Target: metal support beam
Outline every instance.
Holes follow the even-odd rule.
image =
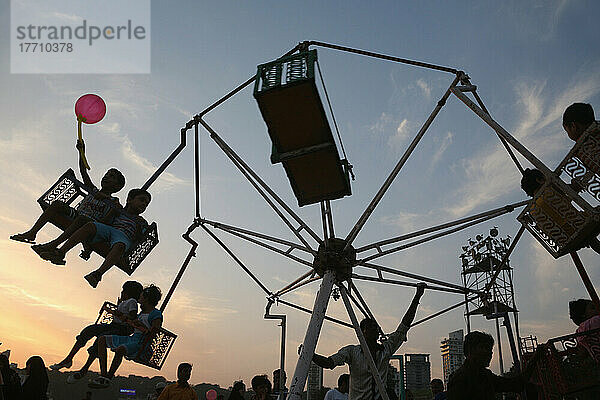
[[[282,304],[303,312],[310,314],[312,314],[312,310],[286,301],[281,299],[277,299],[278,304]],[[326,320],[337,324],[343,326],[351,328],[354,327],[349,323],[326,315],[324,318]]]
[[[285,387],[285,380],[283,379],[283,375],[285,372],[285,360],[286,338],[286,315],[280,314],[271,314],[270,309],[273,303],[273,299],[269,299],[266,308],[264,318],[267,319],[277,319],[281,321],[280,325],[282,329],[281,330],[281,337],[280,360],[280,377],[279,398],[276,400],[283,400],[284,393]]]
[[[214,240],[221,246],[226,253],[230,255],[233,259],[255,282],[269,297],[272,293],[245,265],[229,248],[229,247],[222,242],[211,230],[206,227],[204,223],[200,223],[200,225],[209,235]]]
[[[383,251],[380,249],[378,249],[378,253],[365,258],[360,261],[368,261],[403,250],[428,242],[432,240],[440,238],[463,230],[475,225],[485,222],[491,219],[504,214],[505,213],[497,213],[475,220],[469,222],[451,229],[449,229],[443,232],[437,233],[415,241]]]
[[[316,297],[315,302],[302,347],[301,351],[290,386],[288,400],[301,400],[303,391],[305,386],[309,368],[315,351],[322,324],[324,319],[334,281],[334,272],[330,270],[325,273],[319,290]]]
[[[449,67],[437,65],[429,63],[401,58],[368,51],[347,47],[323,42],[317,41],[306,41],[308,42],[303,42],[298,45],[307,47],[313,45],[337,50],[361,55],[385,60],[395,62],[411,65],[454,74],[458,74],[461,72],[456,69]]]
[[[514,209],[521,207],[528,204],[530,200],[525,200],[501,207],[500,207],[487,211],[469,216],[428,228],[420,230],[407,234],[384,240],[360,247],[356,249],[357,254],[366,251],[379,248],[383,246],[410,239],[437,231],[441,230],[482,218],[490,216],[496,217],[514,211]]]
[[[196,256],[196,250],[199,244],[189,236],[199,225],[196,219],[188,228],[186,232],[182,236],[186,241],[192,245],[189,251],[187,256],[179,270],[177,275],[172,284],[160,307],[160,311],[164,312],[168,303],[180,281],[188,265],[192,258]]]
[[[279,296],[286,294],[301,287],[316,281],[320,280],[322,278],[319,276],[313,276],[308,279],[298,283],[288,288],[279,291],[276,295]],[[308,272],[312,274],[312,270]]]
[[[411,324],[411,327],[418,325],[436,317],[450,311],[455,309],[467,303],[476,299],[476,297],[472,296],[458,303],[439,311],[426,317]]]
[[[382,271],[401,276],[407,277],[425,282],[456,289],[460,291],[460,293],[468,292],[482,294],[485,292],[478,291],[464,287],[454,284],[435,279],[412,273],[404,271],[401,271],[387,267],[376,264],[363,262],[359,262],[358,265],[364,267],[374,269],[380,272]]]
[[[352,278],[361,280],[393,284],[412,287],[417,287],[418,283],[388,279],[376,277],[365,276],[356,274],[352,274]],[[463,294],[467,292],[467,290],[463,290],[447,288],[445,287],[427,285],[427,289],[447,292],[452,293]]]

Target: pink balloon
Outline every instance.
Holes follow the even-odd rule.
[[[210,389],[210,390],[206,392],[206,399],[209,400],[215,400],[217,397],[217,393],[214,389]]]
[[[82,121],[87,124],[93,124],[98,122],[103,119],[106,113],[106,105],[101,97],[97,95],[93,94],[85,94],[78,99],[75,105],[75,113],[77,117],[82,117]]]

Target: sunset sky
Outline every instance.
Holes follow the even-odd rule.
[[[277,1],[151,2],[151,74],[10,74],[10,2],[0,3],[0,88],[0,343],[0,350],[12,349],[11,360],[21,367],[30,355],[41,355],[48,365],[62,360],[80,329],[94,321],[103,300],[115,300],[127,275],[112,269],[94,291],[82,277],[102,262],[96,254],[87,263],[78,257],[79,248],[68,254],[65,268],[41,260],[27,245],[8,240],[9,235],[28,229],[41,211],[35,200],[68,168],[77,168],[75,101],[82,93],[96,93],[106,101],[108,112],[99,124],[83,127],[93,182],[97,182],[109,167],[117,167],[126,175],[126,188],[117,194],[124,204],[127,190],[141,186],[179,143],[181,127],[193,116],[255,73],[258,64],[275,59],[303,40],[318,40],[466,70],[493,117],[552,169],[573,145],[561,128],[562,110],[576,100],[591,103],[600,114],[599,2],[592,1],[533,1],[490,2],[378,1],[281,2]],[[525,199],[518,172],[493,132],[456,98],[451,97],[355,242],[356,247]],[[118,373],[175,378],[176,365],[184,360],[194,364],[192,380],[230,386],[233,381],[272,371],[278,367],[280,330],[276,321],[264,320],[265,294],[200,228],[192,236],[200,246],[165,313],[164,327],[180,335],[163,369],[159,372],[125,361]],[[452,80],[453,75],[318,48],[319,60],[346,150],[356,176],[350,197],[332,202],[337,236],[346,236]],[[527,232],[511,257],[522,336],[533,334],[541,341],[576,330],[568,316],[568,300],[588,296],[569,258],[553,259]],[[153,199],[144,216],[158,224],[160,243],[131,278],[160,286],[165,295],[190,247],[181,237],[194,218],[193,150],[190,144],[151,188]],[[293,235],[201,129],[201,194],[202,216],[288,239]],[[250,87],[208,115],[207,120],[221,135],[317,232],[322,232],[318,204],[299,209],[281,165],[269,163],[271,143]],[[516,211],[489,223],[380,259],[384,265],[460,284],[459,253],[468,239],[497,225],[502,235],[515,235],[519,227]],[[236,239],[220,235],[273,292],[307,271],[306,267]],[[412,329],[398,353],[431,353],[432,377],[441,377],[440,340],[465,325],[461,308]],[[411,288],[360,282],[359,287],[386,333],[396,328],[415,291]],[[286,371],[291,378],[308,321],[308,315],[281,305],[271,311],[288,315]],[[358,342],[351,329],[325,322],[316,351],[328,356],[344,345]],[[426,291],[418,311],[418,319],[462,300],[461,295]],[[289,294],[285,299],[311,309],[318,285],[314,283]],[[585,248],[580,253],[594,284],[599,284],[598,255]],[[329,314],[348,320],[341,300],[330,302]],[[325,373],[325,384],[333,387],[346,366]],[[494,324],[481,318],[473,320],[473,327],[495,334]],[[59,232],[50,225],[39,234],[38,241],[52,240]],[[86,357],[82,350],[73,367],[79,367]]]

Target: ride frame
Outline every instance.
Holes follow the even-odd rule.
[[[270,304],[280,303],[311,315],[294,375],[291,381],[288,400],[300,400],[322,325],[325,319],[354,329],[361,345],[383,400],[389,400],[381,379],[360,328],[352,303],[366,316],[375,318],[352,280],[362,280],[416,287],[417,283],[385,278],[384,273],[419,280],[428,284],[426,289],[462,294],[466,299],[417,321],[410,326],[417,325],[462,306],[476,296],[486,300],[492,286],[525,230],[525,225],[521,226],[495,272],[483,291],[474,290],[454,284],[372,263],[374,259],[421,244],[503,215],[527,204],[529,199],[389,239],[379,241],[354,249],[352,244],[429,127],[452,93],[494,130],[520,172],[524,171],[511,148],[517,151],[547,177],[553,174],[543,163],[492,118],[465,72],[452,68],[316,41],[306,41],[298,44],[281,57],[286,57],[297,51],[306,51],[312,45],[453,74],[453,80],[398,162],[346,237],[341,239],[335,237],[330,200],[320,201],[323,232],[322,239],[259,177],[204,119],[207,114],[257,80],[254,75],[196,115],[180,131],[180,143],[142,187],[147,190],[187,145],[186,134],[194,127],[195,218],[182,237],[192,245],[160,308],[163,312],[199,245],[189,235],[200,226],[239,265],[266,294],[268,302],[265,317],[269,316]],[[210,137],[259,193],[301,243],[297,243],[254,231],[202,218],[200,211],[199,158],[199,124],[207,131]],[[276,292],[270,291],[215,233],[216,229],[220,230],[282,255],[308,267],[312,269]],[[282,295],[317,280],[321,282],[312,310],[280,299]],[[351,321],[350,323],[327,316],[326,310],[334,285],[338,288]],[[595,303],[600,304],[598,297],[577,254],[574,250],[571,255],[587,290]],[[352,271],[354,266],[366,267],[377,272],[377,277],[358,275]],[[578,194],[560,180],[557,184],[572,198],[579,198]],[[282,337],[281,368],[284,364],[285,319],[282,319]],[[302,253],[314,257],[313,263],[291,252]],[[384,247],[422,236],[414,241],[386,249]],[[319,245],[318,250],[310,246],[306,234]],[[369,251],[376,253],[357,259],[356,255]],[[475,101],[471,100],[465,93],[471,93]],[[282,316],[272,316],[278,320]],[[320,264],[319,259],[327,261]]]

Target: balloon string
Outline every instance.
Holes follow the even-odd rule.
[[[82,134],[82,124],[83,116],[79,115],[77,118],[78,122],[78,141],[81,142],[83,141]],[[79,147],[80,156],[84,165],[87,170],[91,169],[87,161],[83,147],[81,147],[80,149]]]

